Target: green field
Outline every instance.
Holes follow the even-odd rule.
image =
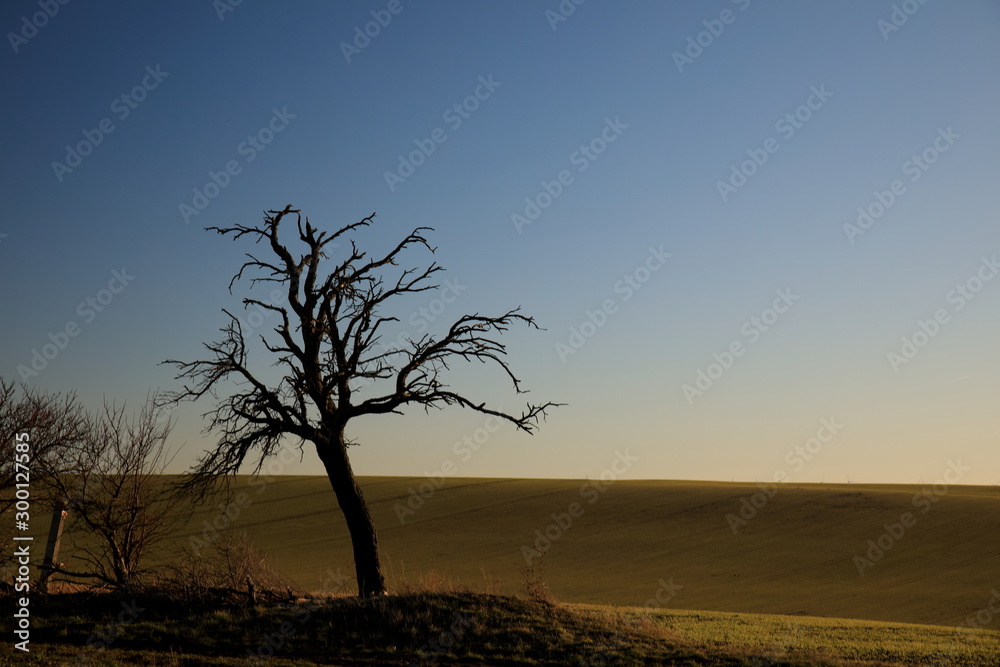
[[[361,479],[376,522],[390,586],[464,587],[510,594],[523,592],[522,547],[534,545],[538,530],[556,535],[544,559],[543,576],[555,598],[566,602],[642,606],[659,594],[672,609],[820,616],[952,626],[984,609],[1000,586],[1000,487],[953,486],[942,495],[913,504],[918,486],[876,485],[783,485],[735,535],[726,519],[759,489],[754,484],[670,481],[621,481],[600,490],[577,480],[450,479],[402,523],[396,513],[425,479],[370,477]],[[316,590],[328,569],[353,577],[350,542],[327,480],[321,477],[275,477],[272,481],[236,479],[233,492],[247,494],[235,525],[252,532],[258,545],[301,587]],[[853,557],[862,555],[907,511],[915,518],[900,536],[884,554],[860,575]],[[189,543],[221,510],[198,513],[178,539]],[[553,514],[566,514],[572,503],[580,503],[583,512],[565,529],[554,526]],[[1000,614],[993,614],[985,628],[1000,629]],[[674,585],[671,598],[662,585]]]
[[[319,476],[234,479],[231,495],[199,510],[169,541],[172,548],[225,541],[205,525],[223,526],[226,512],[300,589],[331,592],[330,575],[341,575],[332,601],[189,607],[140,593],[143,615],[117,632],[112,646],[98,650],[87,646],[101,628],[113,627],[120,602],[58,595],[37,600],[31,656],[0,653],[0,664],[54,665],[83,658],[96,665],[237,665],[287,621],[292,628],[268,662],[275,665],[352,664],[464,664],[537,665],[673,664],[684,665],[929,665],[954,667],[1000,665],[1000,611],[1000,558],[1000,487],[954,487],[928,496],[918,487],[883,485],[780,485],[769,496],[753,484],[703,482],[623,481],[602,487],[572,480],[452,479],[431,493],[426,478],[368,477],[361,480],[377,524],[390,588],[395,595],[375,601],[345,597],[354,591],[351,545],[327,480]],[[525,600],[525,550],[545,549],[544,565],[534,569],[560,604],[554,607]],[[428,662],[423,647],[446,629],[458,613],[470,621],[459,642]],[[869,539],[890,547],[859,574],[856,556],[868,557]],[[70,535],[60,561],[72,561]],[[33,530],[44,536],[47,521],[34,521]],[[537,543],[538,531],[549,534],[549,544]],[[971,631],[954,627],[971,617]],[[423,483],[426,497],[412,500]],[[731,529],[743,507],[744,519]]]

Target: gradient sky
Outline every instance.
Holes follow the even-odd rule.
[[[421,334],[420,308],[437,310],[431,333],[466,312],[498,313],[520,304],[545,331],[514,330],[508,337],[512,365],[535,400],[566,402],[533,437],[505,425],[469,456],[453,446],[483,426],[483,416],[456,409],[355,422],[352,458],[357,474],[424,475],[453,460],[459,476],[598,477],[626,449],[637,459],[627,478],[763,480],[783,470],[792,481],[928,482],[941,478],[952,460],[970,467],[961,483],[1000,483],[996,381],[1000,367],[1000,282],[989,262],[999,254],[1000,3],[995,0],[896,3],[867,0],[828,2],[585,2],[563,21],[556,2],[243,2],[221,13],[224,1],[68,3],[46,18],[36,2],[16,0],[0,8],[4,34],[3,219],[0,223],[0,373],[10,379],[69,324],[80,331],[30,382],[53,391],[75,390],[92,407],[105,396],[137,404],[150,388],[178,388],[164,358],[192,359],[225,321],[220,309],[238,307],[225,288],[247,247],[203,231],[203,226],[258,223],[262,211],[293,203],[323,229],[335,229],[377,210],[377,225],[356,238],[372,252],[384,251],[417,225],[434,226],[435,257],[461,291],[446,307],[429,293],[396,304],[403,331]],[[516,411],[521,404],[497,369],[458,368],[451,378],[468,396]],[[200,433],[207,402],[176,411],[177,470],[185,468],[212,440]],[[232,160],[240,172],[188,221],[179,208]],[[386,183],[389,171],[437,131],[442,141],[403,182]],[[895,199],[861,235],[844,231],[885,190]],[[134,278],[98,312],[88,305],[123,267]],[[89,135],[101,141],[71,172],[52,166]],[[935,332],[907,363],[890,363],[921,327]],[[718,183],[756,154],[744,184],[722,197]],[[526,198],[547,205],[530,225],[515,226],[512,214],[525,215]],[[244,143],[275,119],[273,141],[257,151]],[[386,15],[365,46],[345,55],[345,45]],[[313,451],[283,472],[322,472]],[[709,366],[736,342],[742,353],[725,369]],[[691,394],[700,370],[717,376],[701,395]],[[781,290],[793,301],[783,314],[767,313]],[[610,299],[601,327],[583,324]],[[570,355],[573,327],[591,335]],[[415,267],[431,256],[416,249],[405,257]],[[816,435],[809,461],[794,453]],[[145,82],[131,106],[120,98]]]

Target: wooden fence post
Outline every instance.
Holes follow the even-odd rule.
[[[53,568],[57,561],[61,538],[67,513],[64,500],[60,499],[56,503],[53,509],[49,535],[37,589],[43,593],[48,593],[48,580],[53,573]]]

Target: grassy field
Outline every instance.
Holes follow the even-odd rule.
[[[1000,632],[979,630],[966,633],[939,627],[800,617],[549,604],[499,596],[418,593],[373,600],[351,598],[266,605],[209,607],[143,598],[134,617],[121,624],[121,603],[107,596],[95,598],[64,595],[42,601],[37,616],[32,653],[12,655],[0,652],[0,665],[229,665],[472,665],[675,665],[712,667],[885,666],[981,667],[1000,664]]]
[[[917,486],[863,485],[780,485],[769,499],[754,484],[656,481],[622,481],[603,488],[565,480],[453,479],[427,496],[413,513],[398,516],[424,478],[369,478],[361,479],[377,525],[390,585],[408,583],[448,589],[447,583],[507,594],[523,592],[524,547],[535,548],[536,530],[554,537],[544,559],[543,577],[558,600],[580,603],[663,606],[678,609],[821,616],[953,626],[984,609],[1000,586],[1000,488],[956,486],[930,502]],[[345,527],[325,477],[275,477],[273,481],[237,479],[233,491],[247,494],[234,524],[253,533],[258,544],[302,587],[316,590],[329,569],[353,577],[351,550]],[[218,507],[197,514],[177,539],[205,538],[204,525],[221,515]],[[726,515],[739,515],[742,499],[767,501],[734,535]],[[855,556],[868,558],[869,540],[891,546],[860,575]],[[581,515],[560,527],[552,515],[568,515],[571,504],[580,503]],[[914,517],[911,524],[888,534],[885,524],[898,524],[906,511]],[[1000,613],[986,627],[1000,629]]]
[[[118,603],[75,601],[70,595],[37,599],[32,654],[0,653],[0,664],[63,664],[79,660],[96,665],[240,665],[270,637],[280,644],[267,664],[425,664],[580,665],[644,664],[776,666],[781,665],[923,665],[941,667],[1000,665],[1000,613],[993,613],[1000,601],[1000,488],[956,486],[939,495],[914,487],[879,485],[783,485],[764,492],[753,484],[624,480],[607,486],[568,480],[453,479],[432,493],[424,478],[362,478],[378,529],[390,587],[401,594],[376,602],[340,597],[321,605],[307,601],[249,608],[189,608],[139,601],[148,610],[123,627],[114,622]],[[237,478],[229,499],[202,508],[171,539],[172,546],[219,543],[211,524],[221,527],[227,514],[301,589],[353,593],[351,545],[326,479],[318,477],[278,477],[270,479]],[[470,619],[455,647],[427,654],[427,645],[458,617]],[[537,575],[561,604],[554,607],[514,598]],[[525,553],[546,550],[542,566],[525,575]],[[112,628],[114,640],[108,648],[88,648],[96,633]],[[881,538],[884,554],[866,553]],[[953,627],[971,617],[972,632]],[[46,521],[32,524],[41,537],[47,530]]]

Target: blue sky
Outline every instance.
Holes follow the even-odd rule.
[[[434,314],[431,333],[467,312],[500,312],[520,304],[546,330],[510,332],[511,363],[535,399],[566,402],[533,438],[501,427],[470,455],[454,446],[484,427],[482,416],[456,410],[356,422],[353,461],[358,474],[424,475],[453,460],[460,476],[596,477],[626,448],[638,459],[628,477],[755,480],[783,471],[794,481],[912,482],[939,479],[954,459],[971,468],[962,483],[1000,482],[997,414],[1000,311],[998,204],[1000,3],[986,0],[951,2],[582,2],[254,2],[227,5],[205,2],[68,4],[6,3],[0,14],[6,40],[3,184],[6,213],[0,227],[3,312],[0,373],[11,379],[68,326],[77,333],[27,381],[55,391],[75,390],[91,406],[105,396],[138,403],[150,388],[177,388],[164,358],[192,359],[225,321],[220,309],[238,306],[225,288],[248,248],[201,230],[204,226],[258,222],[263,210],[294,204],[323,229],[336,229],[376,211],[378,224],[356,237],[371,252],[387,249],[414,227],[426,225],[458,296],[419,295],[396,305],[402,332],[423,333],[421,307]],[[458,367],[453,385],[513,411],[519,403],[499,372]],[[178,470],[212,443],[200,432],[208,403],[177,411]],[[284,472],[321,472],[313,451]],[[415,267],[431,260],[417,250],[407,257]],[[859,206],[874,216],[856,230]]]

